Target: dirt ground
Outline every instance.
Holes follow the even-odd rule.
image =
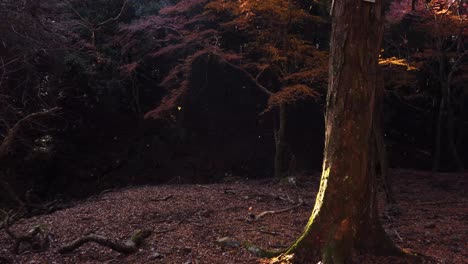
[[[48,250],[38,251],[23,245],[18,256],[12,253],[13,243],[6,233],[0,230],[0,263],[176,263],[180,264],[211,263],[258,263],[259,259],[243,245],[247,241],[265,249],[284,249],[300,234],[311,212],[319,180],[319,175],[311,175],[297,180],[304,183],[296,186],[268,181],[233,180],[228,183],[205,185],[170,185],[137,187],[107,192],[78,203],[73,207],[52,213],[18,221],[10,229],[17,234],[26,233],[32,226],[39,225],[46,227],[50,240]],[[392,173],[399,208],[382,211],[382,221],[389,235],[401,248],[427,256],[436,263],[468,263],[468,217],[467,174],[437,174],[395,169]],[[83,235],[98,234],[116,241],[126,241],[136,229],[149,229],[153,232],[136,254],[124,255],[90,242],[68,254],[57,254],[57,249]],[[368,257],[363,263],[396,263],[393,259]]]

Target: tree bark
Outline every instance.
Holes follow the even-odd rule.
[[[447,138],[449,150],[454,160],[455,167],[456,171],[461,172],[464,170],[463,162],[462,161],[458,152],[455,141],[455,133],[454,129],[455,123],[454,118],[455,120],[454,114],[453,107],[450,101],[447,105],[448,114],[447,123]]]
[[[448,58],[443,49],[443,41],[439,41],[437,45],[439,54],[437,57],[439,66],[439,74],[441,94],[442,99],[440,104],[439,113],[436,136],[436,142],[433,166],[433,171],[435,172],[439,169],[441,148],[441,140],[443,117],[445,110],[447,115],[446,122],[446,135],[448,150],[453,159],[456,171],[463,171],[464,169],[463,163],[458,152],[455,142],[454,121],[455,116],[453,108],[453,103],[451,89],[451,85],[453,74],[456,70],[456,65],[452,66],[449,73],[446,72]],[[459,58],[463,57],[462,54]]]
[[[444,113],[445,105],[445,100],[443,97],[440,101],[438,115],[436,123],[435,144],[433,158],[433,162],[432,171],[436,173],[439,169],[440,163],[441,143],[442,126]]]
[[[285,104],[280,104],[279,109],[279,126],[275,133],[275,142],[276,146],[275,161],[274,165],[275,167],[275,176],[277,179],[281,179],[287,176],[288,170],[289,160],[290,156],[288,150],[288,146],[286,140],[286,131],[287,113]]]
[[[295,254],[296,261],[315,264],[319,259],[325,264],[346,263],[354,252],[378,254],[400,254],[400,252],[387,237],[377,218],[375,169],[369,167],[374,166],[374,140],[371,133],[374,117],[375,95],[378,73],[378,59],[383,30],[382,0],[378,0],[374,3],[358,0],[333,1],[332,16],[331,56],[329,64],[329,80],[327,100],[327,111],[325,121],[325,145],[322,178],[313,211],[303,233],[297,241],[287,250],[286,254]]]
[[[376,94],[374,119],[372,131],[372,135],[374,139],[376,150],[375,154],[377,158],[379,167],[380,174],[380,178],[382,182],[382,186],[385,194],[386,200],[388,204],[395,204],[396,202],[393,191],[392,184],[390,177],[388,173],[388,163],[387,152],[384,139],[382,127],[383,106],[384,102],[384,82],[382,73],[379,70],[379,74],[376,89]]]

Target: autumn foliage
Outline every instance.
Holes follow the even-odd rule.
[[[275,138],[281,126],[280,107],[286,108],[287,123],[284,127],[290,154],[295,157],[285,163],[297,163],[299,167],[314,167],[321,161],[323,134],[323,110],[328,71],[328,55],[330,31],[330,1],[282,0],[120,0],[20,1],[4,0],[0,6],[0,34],[0,140],[4,140],[16,123],[29,115],[58,107],[62,109],[50,126],[36,125],[40,129],[22,132],[27,138],[26,152],[42,146],[61,146],[50,157],[51,163],[42,162],[39,170],[59,171],[70,166],[83,167],[83,171],[72,169],[78,175],[96,175],[114,166],[114,157],[107,149],[122,138],[133,134],[138,140],[118,143],[126,146],[118,150],[129,149],[119,161],[133,157],[131,164],[156,164],[147,170],[160,170],[157,175],[176,175],[167,168],[180,161],[192,175],[207,171],[205,179],[212,177],[214,171],[235,168],[255,168],[263,175],[271,175]],[[402,166],[432,167],[432,160],[438,160],[440,169],[453,170],[466,160],[466,119],[467,45],[467,1],[428,1],[396,0],[388,2],[386,9],[386,26],[380,62],[385,80],[384,131],[391,156],[391,161]],[[248,165],[242,159],[244,150],[232,150],[241,145],[256,146]],[[103,154],[109,161],[102,168],[86,158],[95,153]],[[213,150],[228,141],[228,136],[235,146],[224,145],[224,155]],[[220,160],[237,160],[228,165],[215,160],[213,156],[224,156]],[[105,184],[111,178],[101,177],[92,178]],[[198,149],[210,149],[211,153],[197,153]],[[41,143],[44,136],[51,136],[52,140]],[[18,167],[33,167],[22,161]],[[50,180],[66,182],[62,176]],[[208,164],[206,169],[195,164]],[[79,179],[75,174],[68,178]]]

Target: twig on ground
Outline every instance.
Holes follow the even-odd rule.
[[[292,200],[288,194],[282,195],[268,194],[256,193],[252,193],[254,194],[250,194],[242,195],[242,199],[246,200],[255,197],[262,197],[271,198],[288,202],[292,204],[295,204],[295,202],[293,199]]]
[[[149,200],[155,202],[160,201],[166,201],[175,196],[171,194],[162,198],[153,198]]]
[[[271,235],[275,236],[280,235],[279,233],[270,231],[263,230],[259,229],[261,230],[258,230],[258,232]]]
[[[249,231],[262,233],[271,235],[275,236],[280,235],[279,233],[265,230],[259,229],[244,229],[244,231]]]
[[[269,210],[271,211],[265,211],[260,213],[256,215],[251,213],[249,214],[250,220],[256,221],[265,216],[265,215],[282,213],[285,212],[293,210],[303,205],[304,203],[305,202],[301,199],[299,199],[299,203],[298,204],[291,207],[280,210],[275,211]]]
[[[228,188],[224,188],[223,193],[226,194],[237,194],[235,191],[235,190]]]
[[[196,186],[199,187],[204,188],[210,190],[214,190],[214,189],[208,186],[204,185],[197,184]]]
[[[398,237],[400,241],[403,241],[403,239],[399,234],[395,228],[394,230],[393,230],[396,236]]]

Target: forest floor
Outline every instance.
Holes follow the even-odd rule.
[[[26,233],[32,226],[41,225],[47,228],[50,241],[48,249],[39,252],[23,245],[18,256],[12,253],[13,241],[0,229],[0,263],[176,263],[181,264],[210,263],[258,263],[259,259],[242,244],[246,241],[265,249],[284,249],[300,234],[310,215],[319,181],[319,175],[313,175],[311,180],[298,186],[268,181],[235,181],[228,183],[205,185],[169,185],[136,187],[107,192],[82,201],[67,209],[18,221],[9,229],[17,234]],[[467,174],[435,174],[405,170],[393,170],[392,174],[399,210],[382,210],[382,221],[389,235],[401,248],[430,257],[436,263],[468,263],[468,217]],[[135,254],[124,255],[93,243],[86,244],[70,253],[58,254],[57,249],[81,236],[92,234],[99,234],[115,241],[126,241],[136,229],[151,229],[153,233]],[[366,263],[398,263],[384,258],[366,258]]]

